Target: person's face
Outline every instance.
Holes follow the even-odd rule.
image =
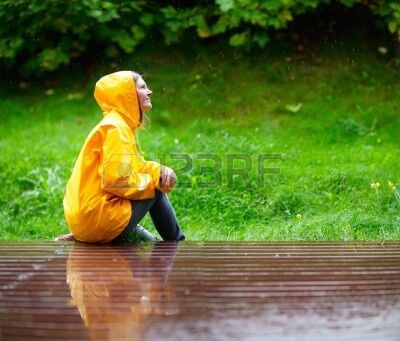
[[[150,96],[152,95],[152,91],[148,88],[146,83],[141,76],[137,81],[135,85],[136,85],[136,89],[138,97],[139,105],[143,113],[144,112],[150,110],[152,107]]]

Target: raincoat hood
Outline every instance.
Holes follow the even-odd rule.
[[[131,71],[120,71],[102,77],[96,84],[95,89],[94,96],[105,116],[106,116],[113,111],[119,113],[128,125],[133,129],[137,128],[140,123],[140,111],[136,89],[132,73]]]

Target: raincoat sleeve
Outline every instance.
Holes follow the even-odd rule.
[[[109,192],[120,197],[132,200],[139,200],[153,198],[155,194],[155,189],[159,186],[160,172],[160,168],[156,164],[148,164],[138,152],[130,137],[120,129],[112,126],[105,134],[102,147],[102,159],[100,164],[99,171],[102,180],[101,184],[102,190]]]
[[[144,173],[151,174],[156,173],[160,174],[161,166],[160,164],[154,161],[146,161],[141,155],[140,157],[142,162],[141,163],[142,167],[140,171]],[[159,182],[157,183],[157,187],[158,189]]]

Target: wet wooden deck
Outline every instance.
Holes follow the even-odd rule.
[[[0,340],[62,339],[79,340],[155,340],[159,339],[178,340],[225,340],[230,339],[315,340],[400,340],[400,243],[330,244],[211,242],[204,243],[184,242],[179,244],[163,243],[135,246],[97,246],[71,243],[30,242],[26,243],[0,243]]]

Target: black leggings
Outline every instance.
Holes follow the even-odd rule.
[[[132,214],[130,221],[122,233],[117,237],[118,239],[127,237],[136,227],[143,218],[147,212],[149,212],[154,225],[163,240],[174,241],[184,240],[185,237],[179,226],[172,206],[166,194],[156,189],[154,198],[142,200],[131,200]]]

